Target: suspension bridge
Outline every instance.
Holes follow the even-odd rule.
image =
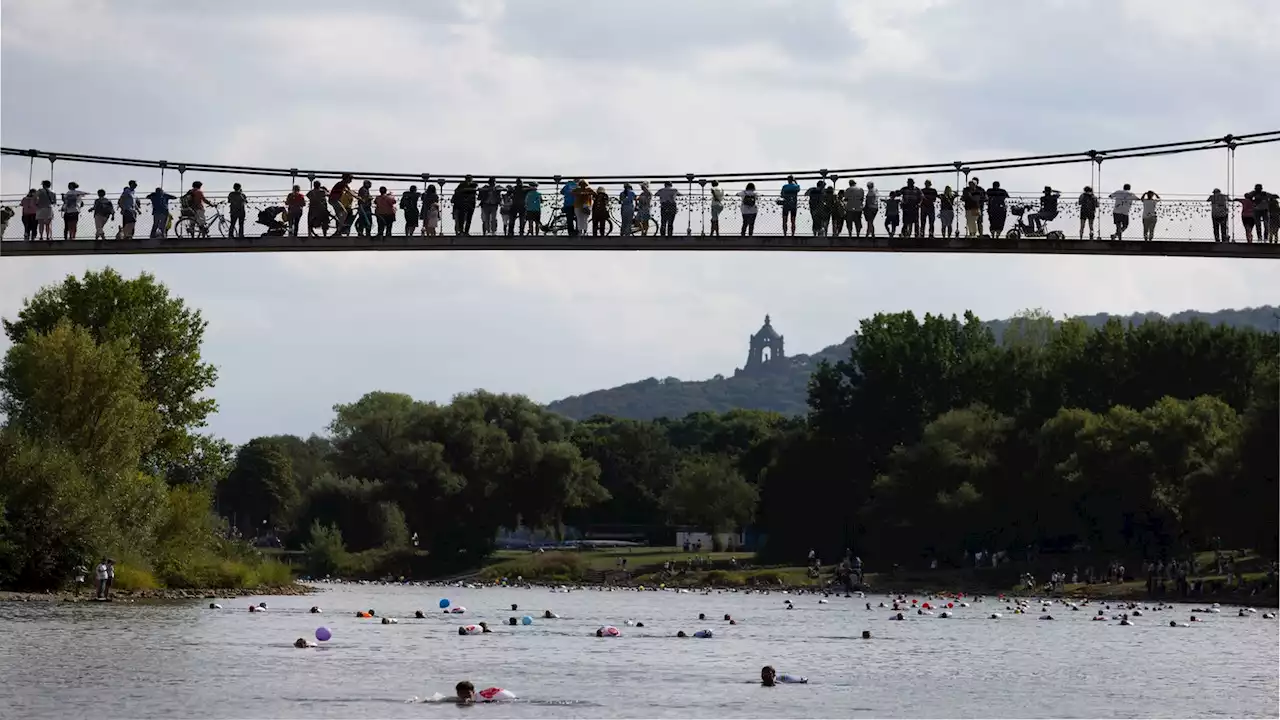
[[[957,252],[1257,258],[1280,259],[1280,243],[1274,242],[1276,224],[1247,222],[1236,202],[1217,242],[1207,195],[1161,197],[1155,222],[1144,232],[1141,202],[1133,204],[1132,227],[1118,227],[1116,209],[1102,183],[1105,162],[1200,152],[1223,152],[1228,169],[1223,192],[1235,199],[1234,162],[1238,149],[1280,141],[1279,131],[1132,147],[981,160],[854,168],[731,173],[609,174],[526,176],[474,174],[479,183],[494,178],[498,187],[536,183],[544,199],[540,211],[523,223],[497,216],[495,233],[482,233],[482,212],[447,195],[472,177],[458,174],[364,172],[172,162],[2,147],[0,155],[27,158],[32,187],[39,188],[36,165],[48,163],[51,192],[61,201],[67,180],[76,179],[66,166],[87,164],[127,169],[122,178],[156,171],[160,188],[177,177],[179,196],[190,180],[203,179],[207,198],[223,202],[207,210],[201,224],[180,220],[176,198],[169,201],[171,215],[158,221],[145,205],[151,187],[143,181],[136,192],[140,211],[132,233],[122,233],[120,208],[99,228],[92,214],[93,193],[88,194],[74,234],[68,233],[60,206],[53,209],[46,235],[36,236],[30,219],[17,216],[23,195],[5,194],[0,203],[16,211],[0,236],[0,257],[91,255],[271,252],[499,250],[899,252]],[[956,190],[995,171],[1068,165],[1089,164],[1091,186],[1099,189],[1095,221],[1083,224],[1076,193],[1062,192],[1056,217],[1040,233],[1021,220],[1040,206],[1034,193],[1011,193],[1007,206],[1013,210],[1003,227],[994,227],[984,205],[976,233],[966,227],[965,209],[957,198],[947,214],[940,199],[931,232],[889,235],[884,224],[891,202],[889,194],[907,176],[943,183],[953,179]],[[439,227],[429,234],[417,223],[410,233],[400,208],[387,234],[361,233],[320,202],[326,222],[309,233],[305,216],[297,236],[279,226],[270,229],[256,222],[260,214],[283,209],[288,189],[245,191],[245,228],[238,232],[229,224],[226,189],[210,190],[210,176],[275,184],[285,177],[305,193],[317,180],[327,187],[346,173],[354,177],[353,190],[365,180],[400,197],[409,185],[439,188]],[[784,206],[778,188],[791,177],[806,190],[819,181],[842,190],[851,178],[865,187],[880,184],[878,203],[858,211],[812,213],[802,193],[792,235],[784,234]],[[570,235],[562,210],[562,189],[567,179],[582,179],[609,192],[608,210],[599,227]],[[638,193],[645,182],[655,191],[668,184],[679,193],[665,234],[659,232],[659,200],[653,200],[653,223],[623,228],[617,194],[627,182]],[[469,233],[457,232],[459,208],[474,216]],[[749,185],[757,190],[750,208],[741,194]],[[950,214],[953,233],[943,233],[943,215]],[[875,238],[866,234],[862,221],[875,228]],[[117,206],[120,190],[106,196]],[[721,201],[712,201],[716,187],[723,192]],[[55,182],[55,166],[63,180]]]

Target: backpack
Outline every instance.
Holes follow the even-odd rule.
[[[742,205],[746,207],[752,207],[756,206],[757,199],[756,195],[753,194],[743,195],[742,201]]]
[[[114,215],[114,209],[111,201],[106,198],[96,198],[93,209],[95,215],[107,216]]]
[[[180,207],[184,210],[190,209],[192,205],[191,191],[189,190],[181,196],[180,201]]]

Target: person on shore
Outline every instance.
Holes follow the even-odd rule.
[[[75,588],[74,592],[76,597],[78,598],[82,592],[85,581],[86,581],[87,569],[83,563],[76,565],[74,581],[75,583]]]
[[[525,219],[521,228],[527,227],[528,235],[539,235],[541,228],[541,221],[542,195],[536,182],[528,185],[524,197],[524,209]],[[521,234],[525,234],[523,228]]]
[[[247,202],[247,196],[242,190],[241,183],[234,183],[232,191],[228,195],[229,220],[230,224],[227,237],[245,238],[245,226]]]
[[[96,591],[95,599],[105,599],[106,595],[108,574],[107,559],[104,557],[95,569]]]
[[[1084,240],[1085,227],[1087,223],[1089,234],[1089,241],[1094,240],[1094,225],[1098,204],[1098,199],[1091,186],[1085,186],[1078,200],[1080,212],[1079,240]]]
[[[790,219],[790,234],[794,237],[796,233],[796,221],[798,205],[798,198],[801,188],[793,176],[789,175],[786,182],[781,189],[779,202],[782,208],[783,236],[787,236],[787,220]]]
[[[1138,197],[1131,192],[1131,184],[1125,183],[1122,190],[1114,191],[1109,197],[1113,202],[1113,222],[1115,226],[1115,232],[1110,236],[1111,240],[1119,241],[1123,240],[1123,231],[1129,227],[1131,207]]]
[[[866,191],[857,185],[856,180],[850,179],[848,187],[845,191],[846,221],[849,237],[860,237],[862,233],[863,221],[863,209],[865,205]]]
[[[97,196],[92,207],[95,225],[95,241],[106,241],[105,228],[106,223],[115,216],[115,210],[114,206],[106,196],[105,188],[97,190]]]
[[[110,599],[114,583],[115,575],[115,567],[113,559],[107,558],[107,574],[105,594],[106,594],[106,599]]]
[[[140,207],[139,201],[136,195],[137,181],[130,180],[118,199],[117,204],[121,211],[121,227],[117,233],[117,239],[132,240],[135,232],[137,217]]]
[[[146,197],[151,202],[153,217],[153,223],[150,232],[150,238],[166,238],[169,225],[170,216],[169,203],[177,198],[165,192],[162,187],[157,187],[155,191]]]
[[[63,204],[62,208],[64,225],[64,241],[75,240],[79,216],[83,203],[82,199],[86,194],[78,189],[78,184],[70,181],[67,192],[62,197]]]

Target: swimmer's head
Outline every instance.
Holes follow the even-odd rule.
[[[511,605],[511,611],[513,611],[513,612],[518,610],[518,605],[514,603],[512,604]]]
[[[460,681],[455,687],[457,701],[461,703],[474,702],[475,698],[475,692],[474,685],[469,681]]]
[[[487,625],[487,623],[482,621],[478,623],[479,627],[481,628],[483,633],[488,633],[492,632]]]
[[[776,676],[776,672],[772,666],[764,666],[761,671],[761,677],[762,685],[767,686],[774,686]]]
[[[554,618],[554,614],[549,610],[544,611],[544,618],[549,619],[550,619]]]
[[[699,613],[698,618],[700,620],[705,620],[706,618],[705,613]]]
[[[465,627],[460,626],[458,629],[458,634],[461,635],[467,635],[467,632]]]
[[[510,617],[508,621],[509,625],[513,626],[517,625],[517,619],[514,617]]]
[[[299,648],[307,648],[308,644],[305,638],[299,638],[294,642],[294,647]]]
[[[604,636],[604,632],[602,628],[597,630],[596,635],[598,637],[602,637]]]
[[[425,618],[425,617],[424,613],[420,610],[416,611],[415,612],[415,618],[421,619]]]

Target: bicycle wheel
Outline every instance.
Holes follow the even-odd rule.
[[[182,217],[174,224],[173,229],[174,236],[180,238],[195,238],[198,234],[198,227],[193,218],[187,216]]]
[[[211,222],[207,229],[210,235],[216,232],[218,237],[226,238],[228,236],[230,223],[225,217],[219,214]]]

